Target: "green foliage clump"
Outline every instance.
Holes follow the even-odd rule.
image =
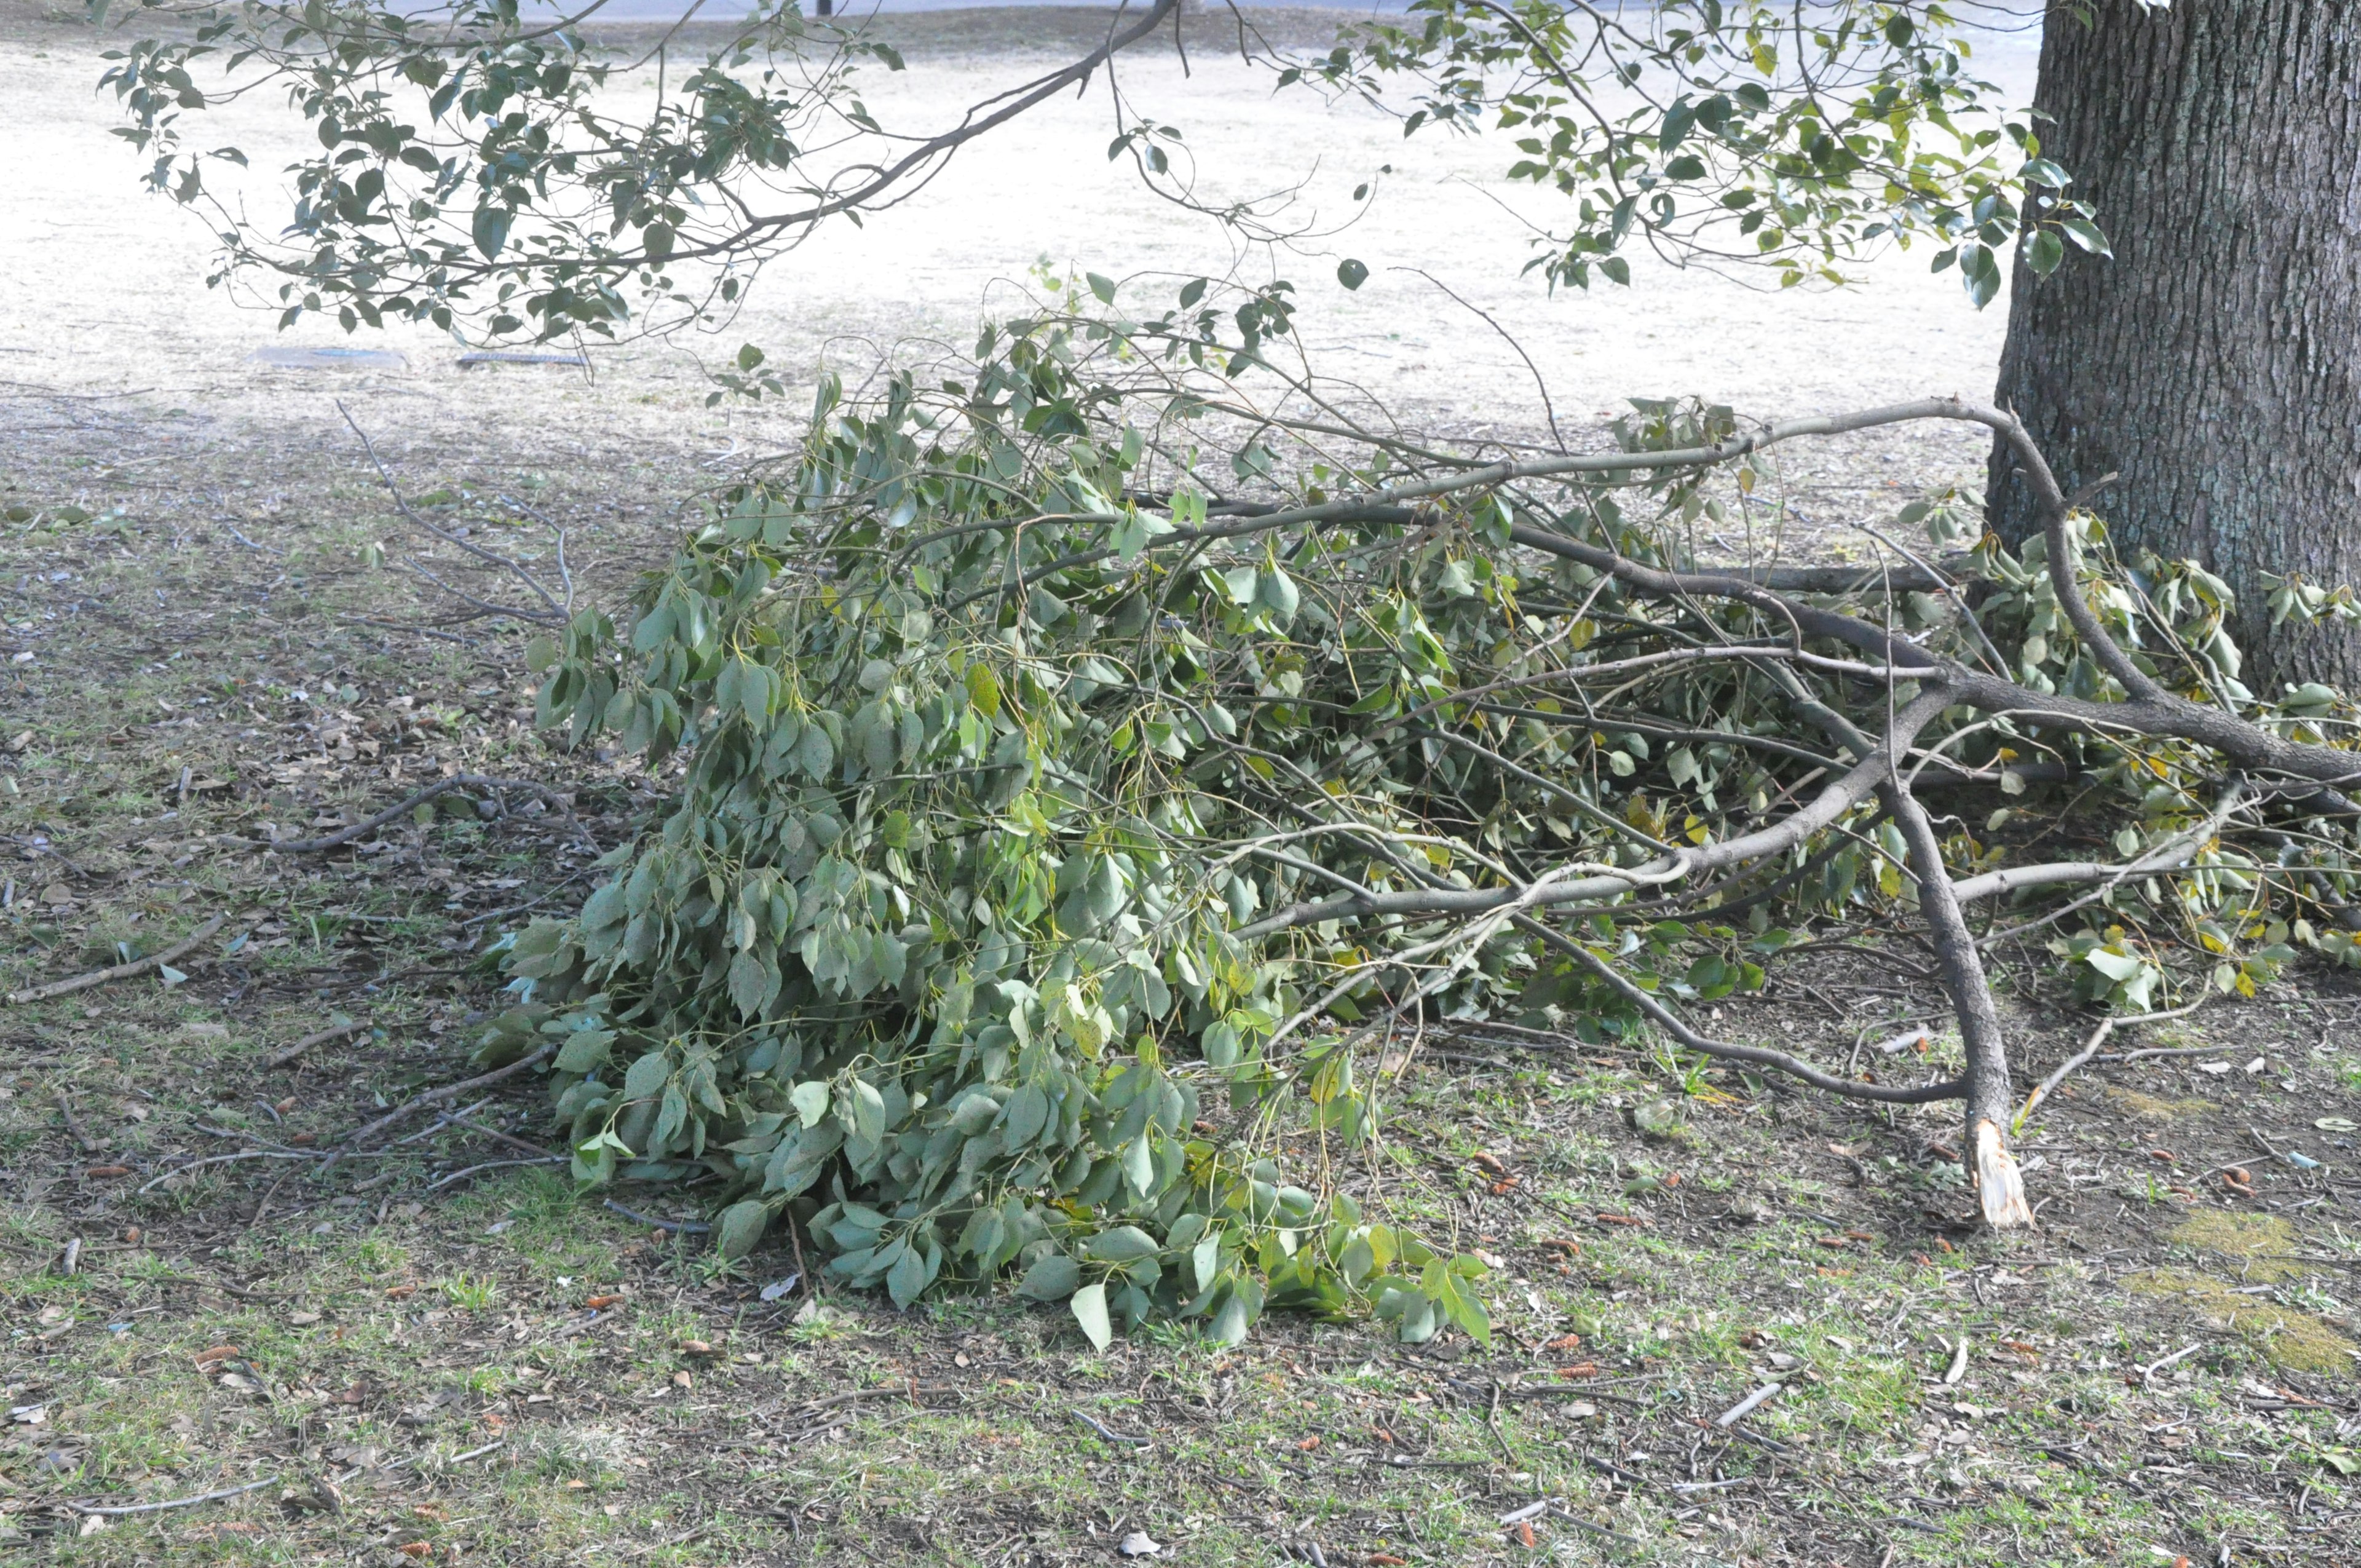
[[[1229,370],[1310,394],[1270,370],[1287,315],[1252,300],[1254,342],[1224,344],[1199,286],[1180,311],[1146,322],[1058,308],[986,333],[973,361],[928,384],[906,372],[858,406],[824,383],[807,445],[791,470],[743,485],[637,594],[623,626],[589,612],[539,651],[543,719],[579,741],[611,734],[678,791],[573,920],[533,925],[508,955],[523,1003],[496,1031],[491,1055],[555,1044],[555,1095],[583,1181],[693,1182],[715,1201],[723,1251],[741,1256],[791,1212],[837,1276],[909,1302],[940,1282],[1013,1276],[1027,1295],[1067,1301],[1093,1340],[1162,1312],[1233,1341],[1269,1305],[1385,1317],[1415,1340],[1454,1322],[1481,1333],[1480,1266],[1385,1222],[1375,1179],[1384,1106],[1365,1048],[1436,1021],[1502,1014],[1598,1038],[1760,983],[1795,924],[1907,913],[1916,895],[1899,831],[1865,790],[1814,828],[1702,885],[1682,886],[1679,858],[1775,823],[1860,760],[1795,716],[1836,711],[1881,727],[1916,686],[1796,642],[1792,613],[1747,600],[1653,593],[1534,542],[1573,541],[1627,563],[1686,565],[1700,531],[1770,522],[1767,479],[1722,408],[1647,401],[1617,426],[1624,455],[1516,466],[1257,406]],[[2181,943],[2247,991],[2282,959],[2294,894],[2227,843],[2202,759],[2187,742],[2053,732],[1957,706],[1918,738],[1915,776],[2022,795],[2028,756],[2111,799],[2123,854],[2174,853],[2173,876],[2116,877],[2057,950],[2098,1001],[2145,1006]],[[1970,565],[1993,586],[1981,626],[1957,599],[1913,591],[1895,607],[1921,646],[1963,660],[2000,660],[2039,690],[2106,696],[2106,678],[2057,614],[2051,580],[1983,539]],[[2093,595],[2112,627],[2178,657],[2219,630],[2220,597],[2201,572],[2157,565]],[[2004,806],[1979,829],[1952,814],[1943,855],[1968,872],[2007,862]],[[2212,692],[2235,670],[2157,660],[2193,692]],[[1724,465],[1642,461],[1724,444]],[[1940,539],[1952,513],[1922,505],[1911,513]],[[1702,1058],[1665,1065],[1699,1092]],[[1810,598],[1838,608],[1874,580]]]

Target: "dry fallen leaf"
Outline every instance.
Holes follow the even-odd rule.
[[[620,1293],[591,1296],[585,1304],[588,1308],[594,1310],[602,1310],[619,1303],[625,1299]]]

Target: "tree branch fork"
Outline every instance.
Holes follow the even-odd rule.
[[[1795,596],[1834,586],[1807,576],[1785,592],[1759,569],[1719,571],[1654,566],[1529,520],[1510,526],[1513,544],[1577,563],[1645,599],[1731,601],[1790,629],[1788,643],[1712,646],[1504,682],[1432,699],[1418,713],[1475,712],[1474,698],[1515,684],[1565,683],[1715,659],[1784,671],[1797,710],[1828,730],[1850,763],[1782,819],[1718,841],[1673,847],[1632,867],[1570,866],[1485,886],[1412,885],[1384,891],[1350,889],[1276,909],[1233,930],[1247,940],[1333,922],[1457,920],[1465,940],[1481,944],[1506,925],[1554,948],[1613,990],[1686,1048],[1717,1060],[1779,1072],[1832,1094],[1893,1104],[1961,1102],[1965,1119],[1962,1158],[1988,1223],[1998,1228],[2028,1227],[2034,1220],[2009,1136],[2064,1075],[2091,1058],[2112,1028],[2180,1015],[2186,1008],[2103,1025],[2093,1043],[2016,1107],[2007,1047],[1979,947],[1962,916],[1968,905],[2033,889],[2093,885],[2102,893],[2132,878],[2176,872],[2207,850],[2232,816],[2291,792],[2336,812],[2356,809],[2337,787],[2361,778],[2361,757],[2343,748],[2290,740],[2224,707],[2195,702],[2167,690],[2118,644],[2092,608],[2081,580],[2070,503],[2022,423],[2006,412],[1947,397],[1775,424],[1710,447],[1510,459],[1312,505],[1272,509],[1196,531],[1230,537],[1290,525],[1373,515],[1534,480],[1708,468],[1730,464],[1784,443],[1927,420],[1975,422],[1995,433],[2042,502],[2048,581],[2069,626],[2117,695],[2113,701],[2059,696],[1938,656],[1887,627]],[[1549,926],[1548,915],[1610,908],[1629,898],[1774,861],[1874,802],[1901,832],[1919,910],[1962,1041],[1965,1067],[1958,1078],[1911,1087],[1842,1079],[1787,1053],[1708,1038],[1588,947]],[[1944,711],[1960,707],[2046,729],[2119,740],[2130,737],[2188,741],[2220,755],[2231,772],[2217,807],[2200,822],[2118,862],[2059,861],[1952,876],[1928,813],[1912,791],[1919,770],[1943,759],[1916,747],[1920,733]],[[1873,740],[1805,694],[1791,672],[1812,667],[1887,691],[1885,727]],[[1806,641],[1836,641],[1874,663],[1853,666],[1809,654]],[[1367,959],[1366,968],[1401,961],[1392,953]]]

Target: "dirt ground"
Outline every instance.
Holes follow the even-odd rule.
[[[611,595],[744,460],[795,439],[792,412],[708,409],[689,351],[642,345],[597,356],[595,373],[457,369],[453,345],[412,334],[404,373],[261,366],[270,323],[203,290],[205,236],[133,188],[77,16],[0,5],[1,261],[17,281],[0,315],[0,991],[28,990],[204,935],[172,968],[0,1010],[0,1548],[55,1563],[1072,1563],[1111,1562],[1136,1530],[1177,1563],[2361,1563],[2361,984],[2319,970],[2136,1042],[2202,1050],[2081,1073],[2041,1113],[2026,1143],[2039,1232],[2001,1239],[1971,1227],[1942,1114],[1888,1113],[1738,1084],[1687,1098],[1645,1057],[1480,1031],[1431,1042],[1400,1080],[1378,1179],[1406,1216],[1490,1254],[1494,1341],[1400,1348],[1366,1326],[1275,1319],[1231,1353],[1157,1331],[1095,1355],[1063,1317],[996,1298],[931,1300],[916,1312],[802,1286],[791,1251],[727,1271],[690,1235],[609,1212],[530,1161],[549,1131],[529,1084],[495,1084],[403,1123],[379,1154],[323,1171],[317,1151],[422,1091],[464,1080],[472,1024],[499,1003],[490,935],[588,891],[592,854],[542,800],[474,788],[324,854],[269,853],[257,841],[337,830],[449,772],[557,786],[600,848],[619,843],[647,800],[643,779],[534,737],[519,635],[445,620],[366,553],[408,535],[335,407],[340,400],[430,517],[555,566],[524,507],[566,526],[581,592]],[[1298,271],[1324,280],[1342,253],[1378,268],[1364,291],[1310,288],[1309,335],[1411,419],[1457,436],[1534,431],[1525,370],[1480,322],[1378,259],[1413,258],[1515,327],[1586,437],[1620,397],[1694,390],[1766,415],[1989,387],[2002,324],[1905,260],[1851,293],[1795,297],[1649,273],[1630,294],[1552,299],[1514,277],[1520,236],[1479,143],[1406,143],[1373,116],[1284,97],[1204,49],[1126,68],[1186,127],[1211,179],[1255,178],[1279,144],[1346,187],[1373,160],[1400,170],[1374,215]],[[913,206],[790,258],[736,329],[808,378],[913,339],[967,337],[977,313],[1040,257],[1110,273],[1213,265],[1213,238],[1108,169],[1104,99],[1086,97],[984,148]],[[1724,1026],[1838,1060],[1937,1007],[1912,954],[1824,948],[1785,959]],[[924,119],[1053,55],[1073,16],[970,13],[897,19],[914,70],[877,98]],[[1852,446],[1794,475],[1828,530],[1981,463],[1969,442]],[[2026,1076],[2063,1059],[2089,1032],[2025,954],[1996,973]],[[1264,13],[1300,38],[1334,23]]]

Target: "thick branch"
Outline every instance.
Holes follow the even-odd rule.
[[[1389,916],[1481,916],[1530,897],[1536,906],[1554,906],[1608,899],[1783,852],[1825,828],[1872,795],[1918,732],[1949,701],[1938,687],[1917,697],[1897,716],[1891,734],[1870,756],[1827,786],[1812,802],[1767,828],[1717,843],[1682,847],[1626,872],[1599,874],[1531,890],[1510,888],[1418,890],[1353,895],[1291,905],[1236,929],[1233,934],[1243,941],[1326,920],[1366,919]]]
[[[1950,882],[1938,840],[1923,808],[1898,782],[1887,782],[1880,793],[1902,833],[1917,882],[1920,905],[1961,1033],[1966,1059],[1967,1158],[1987,1222],[1997,1228],[2031,1225],[2033,1219],[2014,1157],[2007,1149],[2004,1134],[2011,1110],[2012,1090],[2004,1040],[1988,981]]]

